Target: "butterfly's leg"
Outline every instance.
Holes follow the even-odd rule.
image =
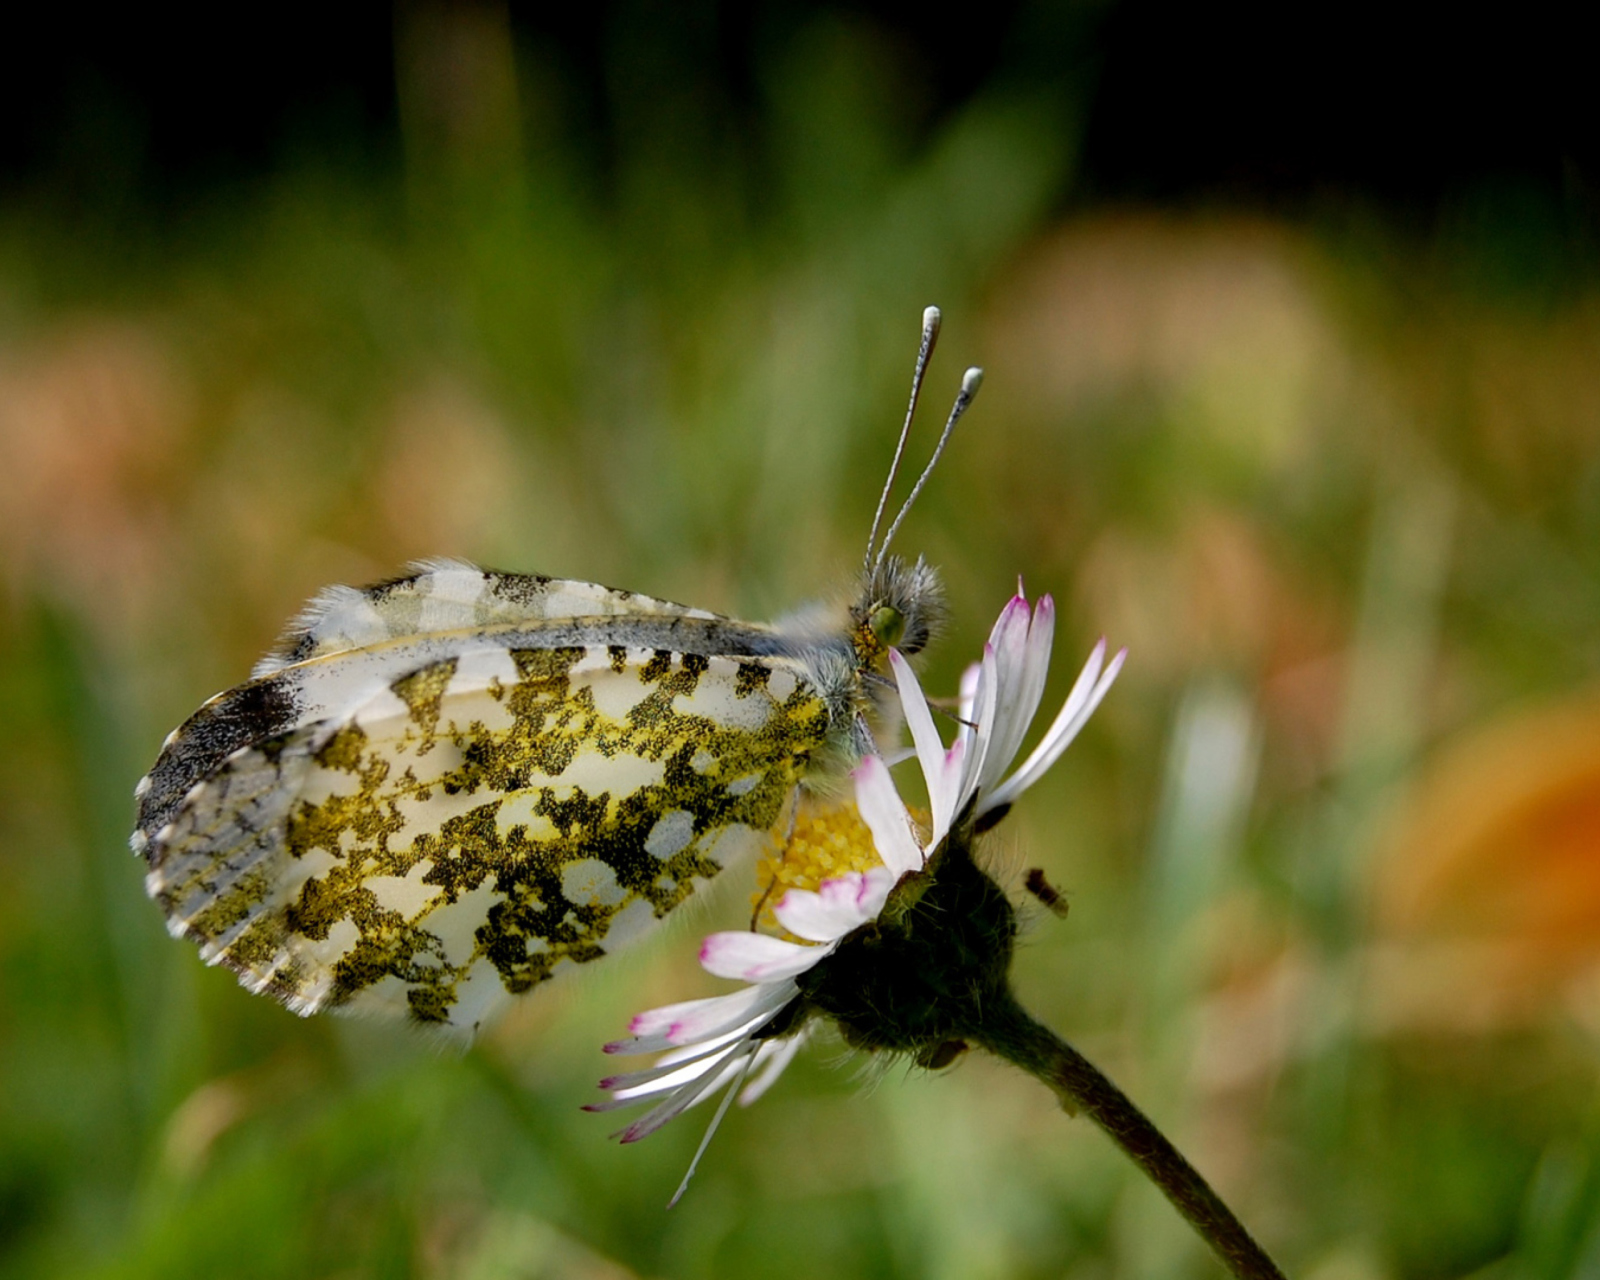
[[[754,907],[750,924],[750,931],[755,933],[761,915],[778,884],[778,870],[786,860],[792,844],[797,824],[799,804],[799,789],[795,787],[790,796],[788,821],[782,847],[772,877]]]

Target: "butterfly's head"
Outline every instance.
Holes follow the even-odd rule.
[[[912,565],[895,556],[887,556],[865,574],[856,603],[851,607],[852,641],[861,667],[877,667],[892,646],[908,656],[921,652],[944,623],[946,612],[942,586],[935,570],[920,558]]]

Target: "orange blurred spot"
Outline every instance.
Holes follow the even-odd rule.
[[[1543,1017],[1555,1002],[1584,987],[1600,963],[1600,696],[1588,695],[1537,711],[1518,714],[1472,734],[1443,755],[1427,774],[1383,849],[1374,880],[1378,946],[1375,991],[1383,1023],[1468,1022],[1480,1028],[1523,1023]]]

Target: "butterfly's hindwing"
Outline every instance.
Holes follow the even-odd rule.
[[[178,801],[166,826],[148,834],[149,886],[176,932],[303,1014],[324,1007],[404,1011],[423,1021],[473,1027],[511,996],[635,938],[729,862],[768,840],[811,756],[827,739],[833,710],[794,660],[782,657],[703,655],[620,644],[517,648],[484,636],[373,688],[346,714],[294,725],[234,750]]]

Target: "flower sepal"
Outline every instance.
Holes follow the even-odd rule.
[[[841,939],[827,960],[795,978],[802,995],[817,1014],[836,1024],[847,1044],[862,1051],[908,1055],[917,1061],[947,1065],[956,1055],[939,1051],[944,1043],[972,1038],[983,1026],[985,1009],[1009,991],[1008,974],[1018,929],[1016,912],[1006,893],[973,860],[972,823],[960,823],[949,833],[924,870],[902,878],[880,914]]]

